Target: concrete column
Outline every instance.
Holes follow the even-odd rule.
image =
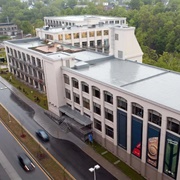
[[[130,160],[131,148],[131,123],[132,125],[131,120],[131,102],[126,102],[128,103],[127,112],[127,164],[130,165],[131,164]]]
[[[78,80],[79,88],[79,92],[80,106],[81,110],[81,114],[82,116],[84,112],[83,108],[84,110],[83,105],[83,100],[82,87],[81,83],[83,82],[79,81]]]
[[[105,146],[105,119],[104,104],[104,94],[103,90],[100,90],[101,98],[101,116],[102,130],[102,145]]]
[[[159,161],[158,168],[158,172],[162,173],[163,171],[164,155],[165,144],[166,132],[167,121],[165,116],[162,115],[162,119],[161,130],[160,140],[159,151],[159,159],[158,163]]]
[[[113,96],[113,122],[114,136],[114,153],[117,154],[117,97],[115,96]]]
[[[89,93],[90,107],[91,119],[93,122],[93,126],[94,128],[93,114],[94,114],[93,111],[93,97],[92,90],[92,86],[89,85]]]
[[[143,162],[141,168],[141,175],[145,176],[145,167],[146,159],[147,143],[147,134],[148,118],[148,110],[146,109],[144,109],[144,114],[143,118],[144,117],[143,121],[143,125],[142,138],[142,144],[141,149],[142,147],[142,151],[141,154],[142,152],[141,161]]]
[[[74,110],[74,100],[73,97],[74,99],[73,94],[73,90],[72,81],[72,77],[69,77],[69,81],[70,91],[72,104],[72,110]]]

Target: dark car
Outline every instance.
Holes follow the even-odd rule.
[[[35,166],[32,161],[25,153],[22,153],[18,155],[18,159],[20,164],[23,168],[23,169],[27,171],[31,171],[35,169]]]
[[[36,135],[44,141],[49,141],[49,137],[47,133],[43,130],[38,130],[37,132],[36,130]]]

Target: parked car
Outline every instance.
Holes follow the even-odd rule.
[[[41,139],[44,141],[49,141],[49,137],[47,133],[43,130],[39,129],[40,130],[36,131],[36,135]]]
[[[31,159],[24,153],[22,153],[18,155],[18,159],[20,164],[24,170],[29,171],[31,171],[35,169],[35,166]]]

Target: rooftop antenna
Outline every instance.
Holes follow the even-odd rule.
[[[9,17],[7,15],[7,22],[9,25]]]

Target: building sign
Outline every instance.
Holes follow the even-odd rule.
[[[131,148],[132,154],[138,157],[139,158],[141,158],[141,152],[142,136],[142,121],[134,117],[132,117],[132,127],[131,131],[132,129],[131,138]]]
[[[148,163],[153,166],[157,168],[158,164],[159,148],[160,132],[161,131],[157,128],[151,125],[148,125],[148,129],[147,142],[147,163]]]
[[[166,138],[165,150],[164,161],[164,173],[170,176],[175,179],[177,174],[177,170],[179,154],[179,138],[169,133],[167,133]]]
[[[118,110],[117,113],[117,121],[118,127],[117,125],[118,137],[118,145],[124,149],[127,149],[127,114],[125,112]]]

